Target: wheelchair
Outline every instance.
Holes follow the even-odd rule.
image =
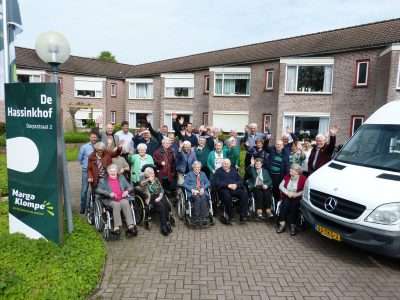
[[[89,183],[87,192],[86,205],[86,212],[85,210],[86,217],[88,224],[92,225],[96,225],[95,222],[94,214],[95,200],[95,192],[93,188],[91,183]],[[98,229],[97,226],[96,229]]]
[[[297,217],[296,228],[300,231],[305,231],[307,228],[307,223],[305,218],[301,211],[300,209]],[[274,213],[276,220],[275,225],[278,226],[279,221],[280,206],[282,202],[282,200],[279,200],[276,204],[276,210],[275,208]]]
[[[147,206],[144,201],[144,213],[142,221],[140,224],[143,224],[144,226],[147,230],[151,230],[152,226],[152,218],[153,204],[150,202]],[[169,212],[168,221],[173,227],[176,225],[175,219],[172,213],[172,210]],[[171,208],[172,209],[172,204],[168,196],[164,193],[164,197],[168,203],[168,204]]]
[[[187,192],[183,186],[178,186],[177,191],[177,213],[179,218],[184,221],[186,225],[191,226],[196,225],[192,217],[192,204],[188,196]],[[208,196],[209,209],[208,224],[203,226],[211,225],[215,225],[214,218],[213,203],[210,189],[207,189]]]
[[[214,186],[212,187],[211,188],[212,202],[215,208],[215,211],[220,211],[220,221],[225,224],[228,217],[221,199],[220,198],[219,192],[215,186]],[[240,207],[239,202],[240,204],[240,200],[237,196],[232,196],[232,203],[234,208],[238,213]],[[251,212],[252,201],[249,196],[248,199],[249,200],[248,207],[248,213],[247,217],[251,216],[250,212]],[[244,188],[245,193],[249,193],[245,185]],[[253,201],[254,203],[254,198]]]
[[[151,217],[153,206],[151,202],[147,205],[145,201],[147,196],[145,192],[135,187],[135,211],[137,218],[137,225],[143,225],[146,229],[150,230],[152,226],[152,217]],[[150,164],[145,164],[147,165],[142,166],[141,170],[142,174],[145,170],[145,169],[149,167],[153,169],[156,174],[157,170],[155,166]],[[173,226],[175,226],[175,220],[171,211],[169,215],[168,222]],[[168,203],[172,209],[172,204],[167,194],[167,192],[164,188],[164,197]]]
[[[256,220],[258,220],[257,215],[256,203],[254,194],[250,189],[247,182],[246,182],[244,186],[248,194],[249,202],[248,216],[253,219]],[[274,217],[276,217],[276,203],[275,199],[272,194],[271,197],[271,211]]]
[[[103,203],[104,198],[98,195],[96,195],[94,202],[93,212],[94,222],[95,228],[100,232],[102,232],[103,238],[107,241],[114,240],[118,240],[120,237],[120,235],[117,235],[112,232],[113,228],[113,214],[112,207],[107,205]],[[137,223],[136,219],[135,206],[136,197],[129,195],[128,199],[130,206],[130,210],[132,214],[133,222],[134,227],[135,225],[135,230],[132,236],[137,236],[137,231],[136,227]],[[127,232],[127,238],[129,235]]]

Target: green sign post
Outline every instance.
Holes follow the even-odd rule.
[[[5,85],[5,106],[6,122],[8,183],[9,193],[9,221],[10,233],[20,232],[31,238],[44,238],[60,244],[63,242],[63,221],[62,184],[62,166],[60,140],[56,138],[60,133],[57,88],[55,83],[11,83]]]

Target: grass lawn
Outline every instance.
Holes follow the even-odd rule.
[[[68,146],[66,149],[66,153],[67,161],[73,161],[77,160],[79,152],[79,148],[78,145],[73,145],[72,147]]]
[[[8,188],[7,174],[6,159],[6,155],[2,153],[0,153],[0,196],[5,195],[7,194]]]
[[[85,299],[96,286],[100,278],[106,255],[105,245],[101,236],[81,218],[75,216],[74,221],[75,229],[72,235],[66,235],[64,246],[60,247],[53,243],[42,240],[31,240],[20,234],[8,234],[8,206],[6,202],[1,202],[0,208],[0,299]]]

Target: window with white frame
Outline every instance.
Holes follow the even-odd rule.
[[[183,74],[176,73],[178,74],[162,74],[162,77],[164,77],[164,82],[165,86],[164,95],[167,98],[193,98],[194,94],[194,74],[189,74],[181,73]]]
[[[320,113],[285,113],[283,119],[283,133],[287,132],[288,130],[292,132],[297,136],[304,138],[309,138],[313,139],[319,134],[328,134],[329,130],[330,117],[328,114]]]
[[[74,78],[74,95],[75,97],[92,98],[103,98],[103,85],[104,79],[79,77],[80,78]]]
[[[17,81],[23,83],[39,83],[43,81],[44,81],[44,76],[46,75],[45,71],[36,70],[18,69],[16,70],[17,76]]]
[[[399,59],[397,74],[397,78],[396,89],[399,90],[400,90],[400,56]]]
[[[209,93],[210,87],[210,82],[209,78],[210,79],[209,75],[205,75],[204,78],[204,93],[207,94]]]
[[[291,58],[287,59],[281,59],[281,63],[286,63],[286,76],[285,93],[321,93],[328,94],[332,93],[333,71],[333,65],[334,61],[333,58]]]
[[[173,113],[176,113],[177,115],[177,119],[183,117],[184,121],[184,124],[189,122],[192,123],[193,121],[193,116],[192,112],[185,112],[180,111],[176,112]],[[171,129],[173,128],[172,123],[172,116],[173,112],[169,112],[165,112],[164,117],[164,125],[169,126],[167,127]]]
[[[369,60],[360,60],[356,62],[356,86],[359,87],[364,87],[368,85],[368,76],[369,64]]]
[[[131,79],[127,80],[129,83],[129,99],[153,99],[153,79],[149,79],[143,78],[145,79]]]
[[[265,89],[268,90],[273,90],[273,84],[274,74],[274,70],[270,69],[271,70],[266,70],[266,78]]]
[[[115,83],[111,83],[111,97],[116,97],[117,95],[117,84]]]
[[[111,120],[111,124],[116,124],[116,111],[111,111],[110,120]]]
[[[364,122],[365,117],[363,116],[352,116],[351,127],[351,136],[354,135],[354,134],[358,129]]]
[[[211,71],[215,71],[214,80],[214,96],[250,96],[250,68],[211,68]]]
[[[129,116],[128,120],[129,124],[129,128],[134,128],[134,129],[146,126],[148,121],[151,123],[149,124],[153,124],[153,116],[152,112],[148,111],[129,111]]]

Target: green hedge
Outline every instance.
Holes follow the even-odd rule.
[[[66,236],[64,246],[60,247],[53,243],[42,240],[30,240],[20,234],[8,234],[8,227],[7,204],[3,202],[0,207],[0,299],[85,299],[96,286],[100,279],[106,255],[105,245],[101,236],[81,218],[75,216],[74,221],[75,229],[73,234]]]
[[[84,143],[88,142],[89,138],[89,133],[87,132],[66,132],[65,131],[64,136],[65,143]]]

